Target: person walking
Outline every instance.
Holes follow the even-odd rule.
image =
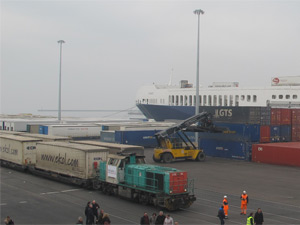
[[[11,220],[10,216],[7,216],[4,221],[6,225],[14,225],[14,223],[12,219]]]
[[[244,190],[240,198],[241,200],[241,215],[246,215],[247,207],[248,202],[249,204],[249,199],[247,194],[245,190]]]
[[[174,225],[173,218],[168,214],[165,219],[164,221],[164,225]]]
[[[94,224],[94,217],[93,206],[90,202],[89,207],[87,211],[87,223],[85,224],[89,225]]]
[[[220,224],[223,225],[225,224],[224,218],[225,220],[224,208],[223,210],[224,206],[222,205],[219,210],[218,213],[218,215],[216,216],[218,216],[220,220]]]
[[[87,216],[90,203],[90,201],[88,201],[86,206],[85,209],[86,225],[87,223],[88,225],[88,216]]]
[[[152,214],[152,215],[149,220],[150,221],[150,225],[155,225],[155,223],[157,216],[155,212],[153,213]]]
[[[258,208],[257,212],[256,212],[254,217],[254,221],[256,225],[262,225],[264,221],[263,216],[262,210],[259,208]]]
[[[225,194],[223,201],[223,206],[225,217],[225,219],[228,219],[228,209],[229,209],[227,197]]]
[[[253,213],[251,212],[248,217],[247,220],[247,225],[254,225],[254,222]]]
[[[103,224],[103,220],[102,222],[104,214],[104,210],[102,209],[101,208],[100,213],[98,217],[98,218],[97,222],[96,220],[97,224]]]
[[[93,213],[95,218],[96,216],[96,220],[98,220],[98,210],[100,207],[98,203],[97,204],[95,200],[93,200],[92,202],[93,208]]]
[[[150,221],[147,213],[145,212],[143,216],[141,217],[140,221],[140,225],[150,225]]]
[[[163,213],[163,211],[160,211],[159,214],[156,219],[155,224],[156,225],[163,225],[164,224],[165,216]]]

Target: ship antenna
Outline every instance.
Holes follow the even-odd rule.
[[[172,84],[173,71],[174,69],[172,67],[171,71],[170,78],[168,86],[171,86]]]

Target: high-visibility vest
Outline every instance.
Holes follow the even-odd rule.
[[[252,216],[249,216],[247,219],[247,225],[252,225],[251,222],[251,218],[252,220],[254,225],[254,220]]]
[[[224,209],[227,208],[228,208],[228,200],[225,198],[224,197],[223,203]]]
[[[244,194],[241,196],[242,200],[242,204],[247,204],[247,197],[248,197],[246,193],[244,196]]]

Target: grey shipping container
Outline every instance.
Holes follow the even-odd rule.
[[[127,153],[134,153],[138,155],[143,156],[144,154],[144,147],[140,146],[132,145],[128,145],[113,143],[102,142],[96,141],[70,141],[73,143],[89,145],[104,147],[108,148],[110,153],[110,154]]]

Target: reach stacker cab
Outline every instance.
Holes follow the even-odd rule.
[[[210,133],[223,132],[216,128],[213,124],[211,120],[211,114],[203,112],[199,114],[191,117],[178,124],[167,129],[159,132],[155,134],[158,143],[158,147],[154,149],[153,159],[155,162],[159,162],[170,163],[175,160],[180,159],[191,160],[204,161],[206,156],[202,149],[198,149],[190,139],[184,132],[212,132]]]

